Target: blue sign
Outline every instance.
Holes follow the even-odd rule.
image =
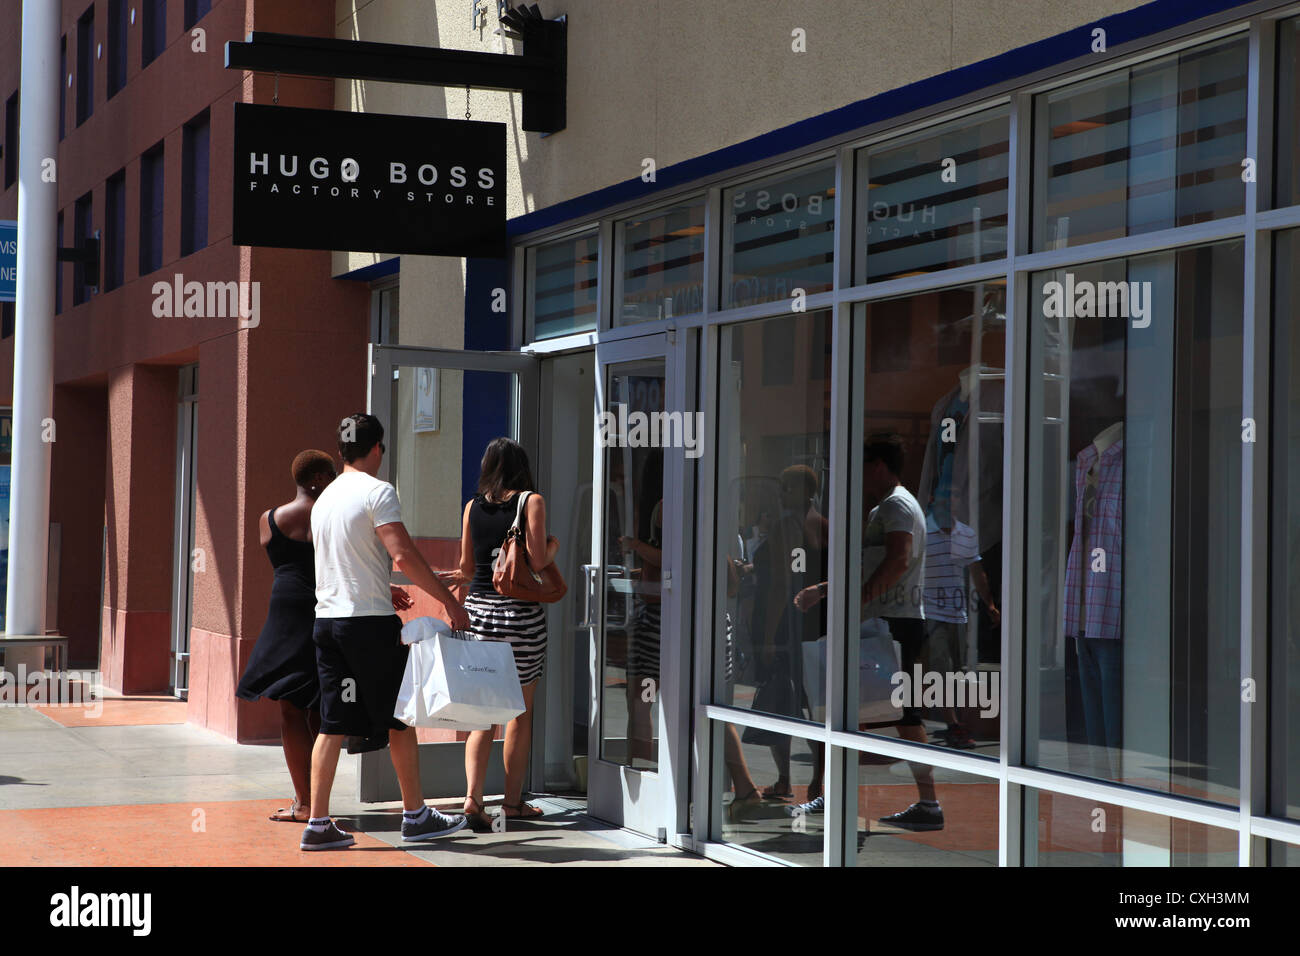
[[[15,301],[16,295],[17,265],[17,221],[0,221],[0,301]]]

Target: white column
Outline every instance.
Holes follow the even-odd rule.
[[[47,578],[51,444],[42,440],[43,420],[52,418],[54,286],[56,255],[57,182],[43,181],[43,162],[56,156],[58,139],[60,4],[46,0],[24,0],[22,10],[17,279],[9,554],[6,617],[7,633],[15,635],[39,635],[44,633]],[[6,654],[7,666],[17,663]]]

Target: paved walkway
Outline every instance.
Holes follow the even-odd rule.
[[[606,865],[711,866],[709,862],[586,817],[582,799],[553,798],[533,800],[548,813],[542,821],[511,821],[506,833],[475,834],[467,830],[429,844],[401,844],[399,803],[363,804],[356,801],[358,757],[342,755],[334,789],[333,813],[344,827],[357,833],[357,845],[345,851],[304,853],[298,849],[299,825],[269,822],[268,813],[288,803],[292,793],[279,746],[234,744],[225,737],[181,722],[184,705],[164,698],[107,699],[101,716],[56,708],[0,707],[0,866],[44,865],[253,866]]]

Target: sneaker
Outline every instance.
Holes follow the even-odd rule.
[[[880,822],[912,831],[927,831],[940,830],[944,828],[944,820],[941,808],[924,806],[920,803],[914,803],[904,811],[880,818]]]
[[[946,736],[946,743],[950,748],[959,749],[972,749],[978,746],[974,738],[963,728],[957,728],[948,732]]]
[[[808,802],[784,808],[786,812],[791,818],[814,813],[823,813],[825,804],[824,796],[820,796]]]
[[[355,843],[355,838],[350,834],[342,831],[332,819],[324,831],[318,831],[309,826],[304,829],[300,845],[300,850],[307,851],[347,848]]]
[[[429,840],[456,832],[465,827],[467,822],[463,814],[446,815],[433,808],[429,808],[429,814],[422,823],[414,824],[404,819],[401,828],[402,839],[407,842]]]

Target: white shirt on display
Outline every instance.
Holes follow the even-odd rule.
[[[380,526],[402,520],[399,500],[392,485],[359,471],[346,471],[327,486],[312,507],[311,521],[315,558],[316,592],[316,618],[345,618],[394,614],[390,586],[391,558],[375,530]]]

